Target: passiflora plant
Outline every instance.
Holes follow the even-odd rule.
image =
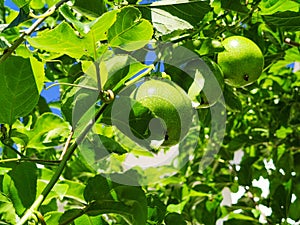
[[[299,98],[300,74],[298,70],[300,59],[300,0],[210,0],[155,1],[83,0],[0,0],[0,224],[90,224],[173,225],[206,224],[296,224],[300,219],[300,107]]]

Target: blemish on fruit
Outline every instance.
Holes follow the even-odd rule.
[[[245,81],[249,81],[249,75],[247,74],[245,74],[243,78]]]
[[[166,132],[164,139],[166,142],[169,138],[169,136]]]

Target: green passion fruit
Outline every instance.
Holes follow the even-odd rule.
[[[251,40],[247,38],[240,36],[232,36],[225,39],[222,43],[225,49],[226,50],[218,54],[217,61],[221,68],[224,74],[225,82],[232,86],[237,87],[241,87],[246,86],[256,81],[262,73],[264,65],[264,58],[262,53],[259,47]]]
[[[183,89],[172,81],[167,79],[150,77],[142,83],[132,92],[131,97],[138,102],[151,111],[159,120],[150,121],[149,126],[150,132],[156,132],[159,134],[151,134],[151,137],[160,137],[162,142],[161,146],[169,147],[178,144],[187,134],[191,125],[194,112],[193,109],[191,100]],[[161,128],[163,129],[162,136],[161,135]]]

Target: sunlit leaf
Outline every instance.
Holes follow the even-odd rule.
[[[118,13],[117,18],[115,22],[108,31],[108,40],[111,47],[118,47],[125,50],[129,51],[136,50],[142,47],[148,43],[152,37],[153,33],[153,29],[151,23],[146,20],[141,18],[141,14],[139,10],[133,7],[125,7]]]
[[[13,204],[9,198],[3,193],[0,192],[0,220],[7,223],[12,224],[14,224],[16,221],[16,217],[15,210]]]
[[[59,53],[70,55],[72,57],[78,58],[91,52],[93,48],[92,49],[93,44],[88,40],[82,39],[74,33],[75,32],[69,24],[65,22],[61,22],[58,26],[51,30],[46,30],[40,33],[35,37],[27,38],[28,41],[33,47],[45,50],[50,52],[54,52]]]
[[[39,117],[33,129],[28,133],[29,139],[28,145],[26,146],[31,148],[46,149],[55,146],[65,140],[68,135],[70,131],[68,123],[62,120],[62,118],[54,114],[50,113],[44,113],[43,115]]]

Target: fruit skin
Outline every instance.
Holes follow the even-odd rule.
[[[241,87],[246,86],[256,81],[262,73],[264,65],[264,58],[262,53],[260,49],[254,42],[247,38],[240,36],[232,36],[225,39],[222,43],[225,49],[226,50],[218,54],[217,61],[221,68],[224,74],[225,82],[232,86],[237,87]]]
[[[173,82],[167,79],[157,78],[149,78],[139,86],[132,92],[131,97],[149,109],[154,113],[156,117],[161,118],[164,122],[161,127],[163,127],[164,131],[164,136],[162,137],[164,140],[161,146],[165,146],[167,147],[172,146],[178,143],[185,137],[188,132],[191,125],[194,111],[193,112],[192,103],[190,99],[184,90]]]

